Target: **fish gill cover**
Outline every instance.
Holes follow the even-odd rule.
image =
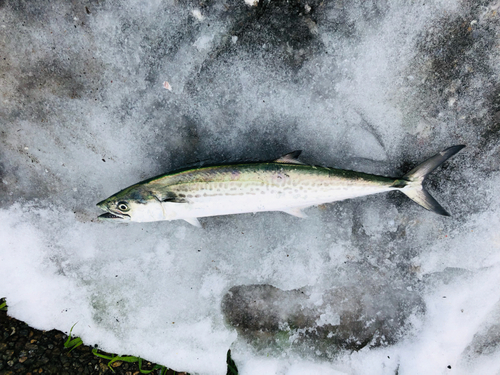
[[[470,374],[499,372],[499,235],[500,201],[498,196],[500,107],[499,2],[437,1],[413,2],[261,1],[253,5],[243,1],[209,2],[173,1],[2,1],[0,20],[1,119],[0,138],[0,297],[7,297],[9,313],[37,328],[67,330],[77,321],[73,334],[110,352],[131,354],[191,373],[223,374],[229,347],[241,374],[352,373],[356,374],[443,373],[451,369]],[[454,215],[450,218],[433,215],[398,194],[372,196],[309,209],[307,220],[276,212],[202,218],[203,230],[182,222],[161,222],[118,226],[96,221],[98,201],[133,183],[186,165],[244,160],[272,160],[288,152],[302,148],[304,162],[379,174],[401,176],[426,158],[453,144],[468,144],[466,148],[427,180],[427,188]]]

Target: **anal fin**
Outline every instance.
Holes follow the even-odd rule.
[[[202,228],[200,227],[202,227],[200,222],[199,221],[196,217],[191,217],[193,218],[186,218],[182,219],[184,220],[190,224],[196,227]]]
[[[294,207],[296,208],[290,208],[282,211],[293,216],[295,216],[301,218],[305,218],[309,217],[301,210],[304,208],[300,208]]]

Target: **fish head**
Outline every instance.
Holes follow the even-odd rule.
[[[144,188],[140,185],[134,185],[115,194],[97,204],[97,206],[107,212],[97,217],[101,220],[108,220],[118,222],[146,222],[164,220],[164,211],[161,203],[153,193]]]

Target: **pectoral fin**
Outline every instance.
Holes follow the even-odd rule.
[[[162,191],[160,190],[156,190],[158,191],[153,191],[153,196],[159,201],[163,203],[167,202],[176,203],[188,203],[185,197],[176,194],[176,193],[166,190]]]
[[[182,219],[184,220],[190,224],[196,227],[202,228],[201,224],[198,219],[194,217],[195,218],[186,218]]]

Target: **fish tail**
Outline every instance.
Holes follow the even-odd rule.
[[[465,145],[455,145],[444,150],[423,162],[406,174],[400,179],[396,180],[392,186],[399,189],[408,197],[423,207],[428,210],[444,216],[451,216],[423,187],[423,182],[429,174],[443,163],[465,147]]]

